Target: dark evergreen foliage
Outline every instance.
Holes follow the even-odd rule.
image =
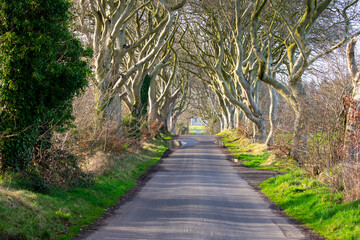
[[[86,86],[89,69],[82,57],[88,55],[69,28],[70,16],[69,12],[70,2],[66,0],[0,0],[0,133],[7,137],[0,138],[0,149],[1,169],[16,171],[27,170],[29,162],[36,154],[39,149],[49,147],[48,141],[54,129],[58,129],[67,126],[71,121],[71,104],[73,97],[77,94]]]
[[[150,85],[152,78],[148,75],[146,75],[143,82],[141,89],[141,105],[142,107],[141,116],[145,116],[147,114],[147,110],[149,101],[149,91]]]

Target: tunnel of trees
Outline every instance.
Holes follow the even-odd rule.
[[[299,1],[277,0],[153,0],[34,0],[15,1],[1,0],[0,7],[0,159],[2,171],[33,171],[34,165],[54,160],[54,151],[76,155],[85,143],[111,151],[122,145],[157,137],[161,132],[179,133],[193,116],[199,116],[210,135],[228,129],[236,129],[254,141],[281,148],[301,166],[322,169],[344,162],[352,166],[359,166],[359,125],[360,75],[357,65],[356,44],[359,31],[359,5],[357,0],[309,0]]]

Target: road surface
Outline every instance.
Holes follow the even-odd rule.
[[[161,165],[159,170],[132,200],[121,206],[112,217],[106,219],[103,226],[86,237],[89,240],[140,239],[158,239],[171,240],[194,239],[199,240],[204,239],[228,240],[232,239],[243,240],[258,240],[306,239],[300,230],[288,223],[286,219],[275,215],[271,211],[268,204],[262,199],[261,195],[252,189],[237,173],[220,149],[214,143],[214,136],[200,136],[184,136],[181,140],[187,144],[172,153]]]

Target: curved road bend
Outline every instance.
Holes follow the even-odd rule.
[[[161,164],[161,168],[131,201],[126,203],[119,208],[114,216],[104,220],[104,226],[90,234],[86,239],[106,240],[123,239],[162,239],[167,240],[194,239],[198,240],[205,239],[228,240],[232,239],[245,240],[262,240],[301,239],[305,238],[299,230],[287,222],[287,220],[273,214],[268,205],[262,198],[259,193],[255,192],[236,172],[220,149],[214,144],[215,138],[211,136],[203,136],[183,136],[182,141],[187,142],[184,146],[176,150]]]

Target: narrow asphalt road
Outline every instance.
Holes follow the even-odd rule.
[[[187,143],[175,151],[161,164],[160,169],[133,199],[123,205],[117,210],[115,215],[105,220],[104,225],[99,229],[88,235],[86,239],[98,239],[102,240],[119,239],[162,239],[166,240],[195,239],[210,239],[223,240],[238,239],[260,240],[305,239],[304,235],[295,227],[288,223],[286,219],[273,214],[268,205],[262,198],[260,194],[253,190],[235,171],[220,149],[214,143],[214,136],[185,136],[181,140]]]

